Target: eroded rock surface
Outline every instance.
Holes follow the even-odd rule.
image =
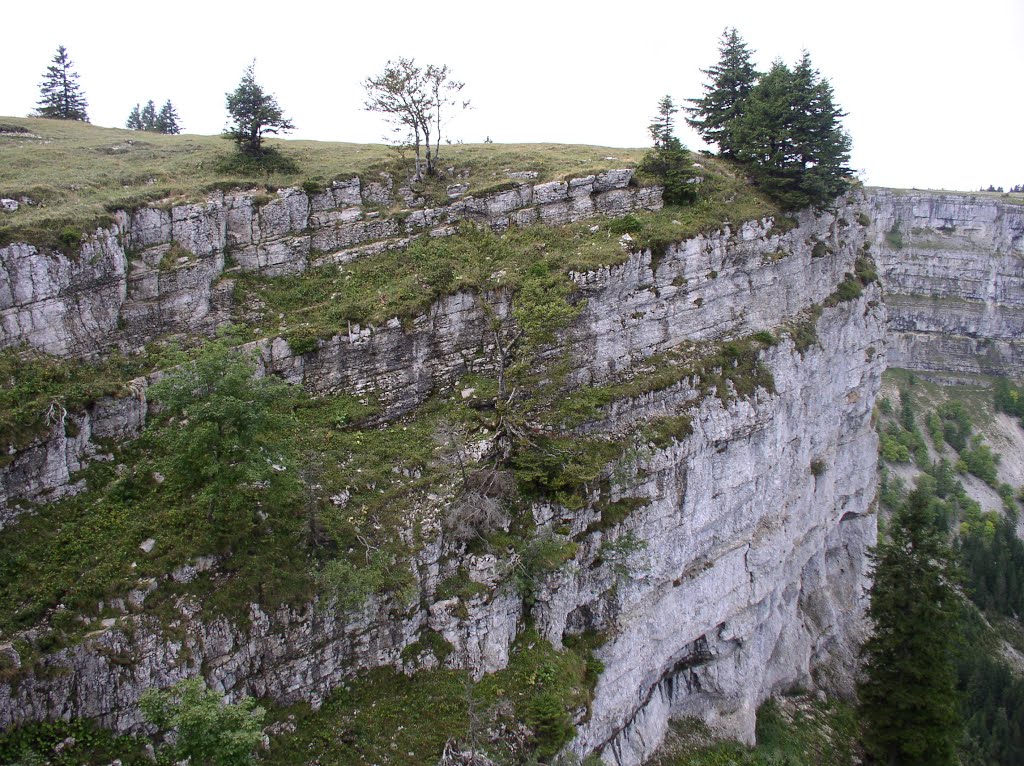
[[[891,366],[931,372],[1024,376],[1024,206],[1014,201],[978,195],[872,190],[865,210],[871,218],[871,244],[879,265],[889,309],[889,362]]]
[[[658,744],[672,715],[698,715],[724,731],[750,739],[755,708],[769,693],[795,685],[848,692],[849,670],[862,627],[863,550],[874,541],[875,439],[869,419],[884,362],[884,310],[874,285],[861,298],[825,308],[816,322],[817,342],[799,352],[791,339],[761,351],[776,390],[759,389],[750,397],[705,396],[690,379],[634,399],[618,400],[580,431],[618,433],[654,416],[689,411],[694,433],[666,446],[641,445],[628,469],[615,478],[614,495],[634,498],[640,507],[614,528],[587,531],[597,512],[539,505],[533,511],[541,527],[566,527],[581,541],[574,559],[542,584],[533,616],[540,633],[558,646],[566,635],[598,630],[608,637],[597,653],[605,666],[590,713],[572,747],[579,753],[599,751],[608,763],[636,764]],[[130,612],[71,646],[20,670],[17,682],[0,685],[0,726],[40,718],[86,716],[123,731],[137,729],[140,692],[202,672],[217,690],[270,696],[281,701],[318,701],[354,672],[383,665],[407,668],[403,653],[428,626],[456,648],[445,662],[480,675],[503,667],[525,614],[522,599],[495,561],[468,556],[441,534],[430,509],[422,509],[429,542],[418,553],[419,598],[411,608],[373,601],[352,614],[314,603],[269,615],[254,606],[241,624],[203,620],[201,605],[183,598],[176,628],[165,635],[154,618]],[[659,253],[635,252],[622,265],[574,276],[587,307],[555,343],[571,350],[568,387],[600,384],[663,352],[770,331],[780,336],[832,293],[862,253],[866,229],[856,224],[856,199],[826,214],[801,214],[798,227],[782,234],[767,219],[695,238]],[[470,369],[486,373],[495,365],[488,311],[508,315],[506,294],[449,296],[411,324],[349,329],[306,355],[295,355],[281,338],[257,344],[265,367],[315,392],[340,390],[375,394],[387,417],[399,416]],[[492,219],[532,208],[541,219],[575,214],[606,193],[604,205],[634,205],[622,178],[573,182],[514,190],[471,213]],[[338,192],[326,203],[284,194],[271,214],[240,214],[249,224],[285,237],[308,216],[339,210]],[[170,216],[169,226],[183,225],[197,263],[215,263],[227,240],[208,225],[210,208]],[[463,603],[437,598],[438,583],[461,564],[486,591]],[[600,559],[601,546],[629,534],[642,544],[628,561],[628,577]],[[141,215],[135,230],[143,249],[165,247],[166,221]],[[96,417],[127,434],[144,418],[144,391],[118,416]],[[34,449],[86,452],[52,434]],[[62,473],[47,469],[49,492],[62,492]],[[127,598],[142,604],[150,584]]]

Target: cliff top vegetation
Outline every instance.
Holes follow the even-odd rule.
[[[200,200],[213,190],[242,188],[324,187],[332,181],[388,172],[399,182],[407,178],[409,161],[387,145],[266,139],[269,147],[285,145],[295,168],[284,172],[239,164],[220,136],[142,134],[132,130],[95,127],[86,123],[29,118],[0,117],[0,197],[31,201],[0,217],[0,244],[16,241],[45,242],[65,230],[70,237],[109,222],[112,211],[150,204],[177,204]],[[429,204],[446,199],[445,189],[450,183],[469,184],[470,194],[485,193],[510,182],[509,173],[537,173],[534,183],[585,175],[596,171],[637,166],[646,150],[555,144],[456,144],[444,147],[441,173],[416,185]]]

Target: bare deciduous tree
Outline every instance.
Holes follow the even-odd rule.
[[[366,93],[365,110],[382,113],[392,123],[394,132],[398,134],[398,143],[411,145],[415,149],[417,179],[421,179],[425,170],[427,175],[435,175],[442,132],[448,110],[454,108],[468,109],[469,101],[458,101],[457,96],[464,86],[463,82],[450,79],[450,69],[446,66],[428,65],[424,68],[416,65],[415,59],[400,58],[395,62],[388,60],[382,75],[367,78],[363,83]],[[422,155],[425,147],[425,163]]]

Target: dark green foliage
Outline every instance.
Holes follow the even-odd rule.
[[[512,456],[512,466],[521,489],[529,495],[544,495],[570,508],[577,509],[584,506],[590,489],[600,480],[604,468],[618,453],[615,444],[601,440],[593,439],[589,440],[572,437],[537,437],[533,446],[521,445]]]
[[[983,610],[1009,617],[1024,615],[1024,543],[1016,536],[1014,519],[999,518],[983,523],[965,525],[960,541],[960,555],[971,599]]]
[[[894,434],[892,431],[882,432],[879,433],[879,447],[882,458],[889,463],[906,463],[910,462],[910,452],[908,447],[900,441],[899,437],[902,432],[897,429]]]
[[[157,115],[156,107],[153,100],[149,100],[146,105],[142,110],[140,120],[143,130],[154,132],[156,131]]]
[[[705,92],[700,98],[687,100],[694,105],[687,108],[688,114],[687,123],[696,130],[706,142],[717,145],[721,154],[726,157],[736,157],[736,142],[733,135],[734,124],[744,110],[744,102],[757,81],[758,74],[752,63],[753,51],[749,50],[735,28],[727,28],[723,33],[719,46],[720,56],[719,62],[706,70],[700,70],[710,79],[702,86]]]
[[[950,400],[939,405],[936,412],[940,419],[941,423],[943,438],[953,449],[959,452],[965,448],[972,431],[971,419],[964,406],[960,401]]]
[[[806,51],[793,70],[778,59],[741,104],[741,113],[732,123],[731,132],[737,158],[749,167],[757,184],[786,208],[794,209],[810,206],[823,206],[847,189],[852,172],[848,165],[851,141],[840,125],[844,113],[834,105],[832,87],[812,65]]]
[[[994,404],[997,411],[1003,412],[1019,417],[1024,426],[1024,389],[1013,384],[1004,378],[998,378],[994,385]]]
[[[1017,766],[1024,762],[1024,683],[1004,661],[994,655],[975,651],[965,651],[959,659],[957,670],[962,697],[961,708],[965,723],[965,736],[961,748],[961,766]]]
[[[164,692],[150,688],[141,696],[140,705],[145,720],[156,726],[161,734],[174,733],[174,742],[158,748],[159,756],[171,763],[187,761],[198,766],[248,766],[256,762],[255,752],[263,740],[262,722],[266,712],[249,697],[244,697],[238,704],[226,704],[216,692],[207,688],[202,679],[183,680]]]
[[[235,142],[242,154],[255,159],[260,159],[266,154],[262,144],[263,138],[269,134],[276,134],[293,131],[294,127],[291,121],[285,118],[282,110],[274,96],[264,92],[263,88],[255,81],[254,73],[255,61],[247,67],[237,88],[232,92],[226,94],[226,106],[230,122],[224,135]]]
[[[167,424],[156,436],[167,455],[167,488],[191,496],[195,509],[202,512],[214,532],[213,545],[221,552],[256,535],[264,507],[295,491],[291,477],[295,471],[294,460],[277,445],[273,451],[267,449],[267,437],[287,427],[291,415],[287,401],[294,396],[294,389],[273,376],[254,378],[255,362],[222,341],[211,343],[196,360],[183,365],[150,389],[149,396],[161,405],[161,421]]]
[[[108,764],[118,758],[124,766],[152,766],[152,762],[145,753],[143,740],[133,737],[115,735],[111,731],[99,728],[94,722],[81,720],[67,721],[60,720],[32,723],[0,733],[0,763],[12,766],[80,766],[84,764]]]
[[[149,100],[144,108],[140,109],[139,103],[134,106],[126,122],[126,127],[130,129],[167,134],[177,134],[181,132],[178,122],[178,115],[170,100],[166,101],[158,113],[153,101]]]
[[[165,134],[178,134],[182,131],[179,122],[179,117],[171,101],[168,99],[161,108],[156,120],[155,127],[156,131]]]
[[[912,456],[919,466],[928,467],[928,448],[917,426],[911,395],[907,389],[900,389],[901,404],[898,422],[891,422],[883,429],[879,428],[880,450],[883,459],[891,463],[903,463],[910,462]],[[889,412],[893,411],[890,403]]]
[[[958,688],[961,696],[960,707],[966,730],[961,746],[961,763],[965,766],[1018,766],[1024,757],[1024,681],[1006,662],[1000,650],[1002,635],[992,625],[1011,624],[1011,634],[1019,630],[1019,625],[1014,621],[1021,612],[1023,594],[1020,585],[1024,580],[1024,546],[1015,534],[1013,521],[985,513],[962,527],[959,553],[966,576],[968,593],[976,606],[985,612],[986,620],[976,611],[964,612],[965,649],[957,657]]]
[[[956,705],[953,651],[957,641],[958,600],[952,582],[951,553],[937,520],[930,492],[920,487],[914,490],[892,517],[888,538],[881,541],[872,555],[874,574],[869,614],[875,629],[861,650],[865,660],[865,678],[859,687],[865,744],[870,754],[883,763],[912,763],[924,766],[955,765],[960,722]]]
[[[982,442],[980,436],[974,436],[970,442],[970,446],[960,450],[960,458],[965,468],[972,474],[980,478],[992,487],[997,488],[999,484],[997,474],[997,470],[1000,460],[1000,456],[992,451],[989,445]]]
[[[79,75],[73,71],[73,63],[69,58],[65,47],[60,45],[44,75],[44,80],[40,85],[40,99],[37,105],[37,114],[41,117],[89,122],[86,110],[88,105],[81,87],[78,83]]]
[[[609,232],[614,235],[631,234],[636,234],[641,232],[643,228],[643,223],[634,214],[628,214],[619,218],[614,218],[608,221],[606,225]]]
[[[139,103],[137,103],[133,108],[128,117],[125,124],[126,128],[134,130],[144,130]]]
[[[295,160],[274,148],[263,145],[259,157],[241,151],[219,157],[215,162],[218,172],[229,175],[247,177],[268,177],[274,174],[288,174],[298,172],[299,167]]]
[[[898,476],[892,477],[884,467],[881,471],[881,479],[879,491],[879,499],[882,505],[890,511],[894,511],[904,503],[906,496],[905,487],[903,479]]]
[[[694,181],[695,170],[689,152],[674,134],[674,123],[673,116],[678,110],[670,97],[666,95],[658,103],[658,114],[648,128],[653,144],[652,150],[646,154],[638,169],[657,178],[663,187],[663,199],[666,204],[675,205],[682,205],[694,202],[697,197],[697,187]]]

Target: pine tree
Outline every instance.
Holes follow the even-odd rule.
[[[852,173],[848,166],[850,139],[841,126],[842,112],[835,106],[831,87],[811,65],[807,52],[793,70],[777,59],[743,102],[742,113],[732,122],[731,133],[736,158],[749,167],[758,185],[786,207],[792,209],[826,204],[846,189]]]
[[[40,117],[88,122],[86,99],[78,83],[79,75],[72,69],[73,63],[69,58],[65,47],[61,44],[56,52],[40,86],[40,100],[37,105],[37,113]]]
[[[962,725],[957,710],[954,652],[958,630],[957,596],[952,585],[951,561],[952,553],[938,527],[931,494],[919,486],[893,515],[890,538],[879,543],[873,554],[874,578],[868,612],[875,629],[861,650],[865,661],[865,678],[859,687],[865,744],[869,752],[879,763],[927,766],[952,766],[957,763],[956,749]]]
[[[179,117],[170,100],[167,100],[165,104],[161,107],[160,111],[156,119],[156,123],[155,127],[158,132],[165,134],[178,134],[182,131],[178,121]]]
[[[157,130],[157,114],[155,104],[153,100],[149,100],[146,105],[142,110],[141,115],[142,130],[153,132]]]
[[[793,133],[802,172],[800,186],[812,204],[824,203],[844,192],[852,175],[849,165],[851,140],[842,127],[842,118],[847,115],[834,103],[834,93],[830,83],[812,66],[809,53],[805,51],[793,71],[795,99],[799,116]]]
[[[284,115],[274,96],[264,92],[263,88],[254,80],[254,62],[246,68],[238,86],[233,92],[226,94],[226,107],[232,122],[225,130],[225,137],[234,140],[242,153],[257,158],[263,157],[266,153],[262,146],[262,141],[266,134],[276,134],[293,130],[294,126]]]
[[[696,187],[691,181],[694,171],[689,151],[674,134],[674,115],[679,111],[670,96],[666,95],[658,103],[658,113],[648,127],[654,148],[647,153],[641,162],[640,169],[658,178],[663,187],[663,201],[669,204],[683,205],[696,199]]]
[[[141,115],[140,105],[137,103],[133,108],[125,124],[127,129],[138,130],[143,130]]]
[[[705,93],[699,98],[687,100],[693,105],[686,110],[691,116],[687,118],[687,123],[696,130],[706,142],[717,145],[722,156],[735,157],[735,146],[732,136],[732,123],[742,112],[742,104],[757,82],[758,73],[751,62],[753,51],[749,50],[735,28],[727,28],[723,33],[719,48],[720,56],[718,64],[701,71],[711,79],[703,85]]]
[[[648,129],[655,149],[664,149],[674,137],[674,116],[679,110],[669,95],[665,95],[658,103],[658,113],[653,119]]]

